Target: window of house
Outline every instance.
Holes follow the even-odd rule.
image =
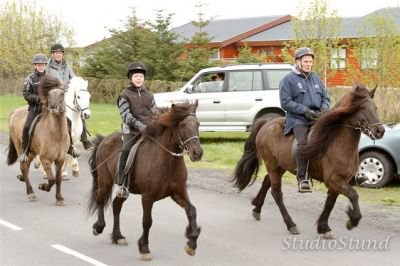
[[[273,49],[273,47],[266,47],[268,48],[264,48],[260,50],[260,53],[265,56],[267,57],[274,56]]]
[[[215,61],[221,60],[220,59],[220,50],[218,49],[214,49],[209,55],[209,60],[210,62]]]
[[[378,54],[377,49],[371,48],[363,48],[361,54],[361,69],[376,69],[378,65]]]
[[[330,64],[332,69],[342,69],[346,68],[346,49],[344,48],[337,48],[339,49],[334,49],[331,53],[331,64]]]

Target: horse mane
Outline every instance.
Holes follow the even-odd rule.
[[[41,98],[45,97],[45,98],[47,97],[50,90],[55,88],[59,88],[61,85],[61,84],[58,78],[53,77],[49,75],[44,75],[41,79],[39,84],[38,93]]]
[[[157,137],[161,135],[166,128],[176,128],[180,122],[192,112],[190,103],[182,103],[178,104],[174,104],[171,108],[159,108],[159,113],[152,121],[145,130],[145,133],[153,137]]]
[[[370,96],[368,89],[363,84],[358,84],[353,87],[351,91],[341,98],[341,100],[335,105],[333,109],[326,113],[325,113],[316,121],[312,130],[312,134],[307,144],[301,147],[300,151],[305,157],[310,158],[314,157],[320,154],[324,154],[327,150],[329,146],[335,139],[338,135],[341,127],[337,125],[344,124],[345,120],[358,111],[368,100]]]

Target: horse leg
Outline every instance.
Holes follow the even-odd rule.
[[[119,245],[127,245],[127,242],[125,237],[121,234],[120,229],[120,214],[124,201],[128,198],[116,197],[115,197],[113,201],[113,215],[114,221],[112,235],[112,242]],[[104,213],[102,219],[99,218],[100,222],[101,226],[103,222],[105,227],[104,217]],[[100,217],[100,212],[99,215]]]
[[[328,224],[328,222],[329,216],[336,202],[337,198],[339,194],[333,190],[329,189],[327,193],[327,196],[325,204],[323,211],[317,221],[317,230],[319,234],[323,234],[325,239],[334,239],[335,237],[331,229]]]
[[[39,184],[39,189],[45,191],[49,192],[51,188],[54,184],[55,182],[55,178],[52,172],[51,166],[51,162],[48,160],[43,160],[42,158],[42,166],[47,176],[48,183],[43,183]]]
[[[152,209],[154,201],[153,200],[150,196],[142,195],[142,200],[143,216],[142,220],[143,232],[141,236],[138,241],[138,244],[139,250],[142,255],[141,259],[145,261],[148,261],[152,259],[151,254],[149,248],[149,240],[148,242],[149,231],[152,225]]]
[[[197,240],[201,230],[197,225],[197,221],[196,220],[197,214],[195,206],[191,204],[187,193],[187,192],[186,188],[181,194],[176,194],[172,195],[172,199],[180,206],[185,209],[185,210],[189,223],[186,229],[186,236],[188,239],[187,245],[185,246],[185,250],[187,254],[191,256],[195,255],[195,251],[197,247]]]
[[[265,201],[265,198],[268,191],[271,186],[271,183],[268,174],[264,177],[262,184],[262,185],[257,195],[252,201],[252,203],[255,207],[253,210],[253,216],[256,220],[260,220],[260,216],[262,207]]]
[[[269,171],[269,175],[271,184],[271,193],[280,211],[288,230],[291,234],[298,234],[300,233],[297,228],[296,224],[294,223],[285,206],[283,200],[283,195],[281,187],[282,183],[282,175],[283,173],[281,171],[277,172]]]
[[[26,163],[20,163],[20,169],[22,174],[20,180],[21,181],[25,181],[26,187],[26,191],[28,196],[28,200],[32,202],[37,200],[37,198],[32,187],[29,177],[29,171],[30,165],[33,159],[30,155],[28,158],[28,162]]]
[[[56,180],[56,205],[59,206],[63,206],[65,205],[63,195],[62,197],[61,190],[62,176],[62,172],[64,168],[65,164],[65,159],[63,164],[62,162],[58,160],[58,161],[55,162]]]
[[[61,168],[61,179],[64,180],[69,180],[67,170],[67,160],[68,162],[67,157],[64,161],[64,162]]]
[[[75,177],[79,177],[79,170],[80,172],[79,167],[78,160],[75,158],[70,157],[68,161],[71,166],[72,170],[72,175]]]
[[[94,236],[102,233],[106,225],[104,217],[104,205],[97,204],[98,220],[94,223],[92,227]]]
[[[339,177],[334,181],[336,182],[330,182],[328,187],[333,190],[347,197],[350,201],[352,205],[352,208],[350,205],[346,212],[350,219],[347,221],[346,226],[347,229],[350,230],[357,226],[362,217],[358,201],[359,197],[357,192],[351,185],[346,182],[344,177]]]

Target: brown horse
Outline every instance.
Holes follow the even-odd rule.
[[[64,92],[58,79],[46,75],[41,80],[39,87],[39,94],[42,104],[42,110],[40,120],[38,121],[31,137],[31,142],[30,151],[27,163],[20,163],[20,167],[22,175],[19,180],[26,182],[26,188],[29,200],[34,201],[37,199],[30,182],[29,177],[29,171],[30,165],[35,156],[39,155],[48,178],[48,183],[39,184],[39,189],[49,192],[52,186],[56,183],[56,203],[60,206],[64,205],[64,200],[61,194],[61,173],[68,149],[70,145],[70,140],[68,132],[64,101]],[[8,165],[14,164],[22,153],[22,135],[24,124],[26,120],[28,112],[27,107],[20,107],[11,113],[9,119],[9,130],[10,138],[8,152]],[[53,161],[55,164],[55,177],[51,168]]]
[[[149,232],[152,222],[152,209],[154,202],[169,196],[186,211],[189,222],[186,232],[186,236],[189,240],[186,247],[186,252],[190,255],[194,255],[200,230],[196,221],[196,209],[191,203],[189,199],[186,186],[187,178],[187,171],[183,155],[187,151],[192,162],[201,160],[203,152],[198,135],[199,123],[195,114],[198,105],[197,100],[195,104],[184,104],[174,105],[167,111],[162,112],[146,129],[143,135],[143,140],[137,150],[137,154],[127,176],[130,180],[129,193],[142,194],[143,222],[143,232],[138,242],[139,249],[143,260],[151,260],[148,240]],[[101,234],[105,226],[104,209],[110,202],[112,196],[113,180],[116,175],[119,154],[122,146],[121,133],[114,133],[106,137],[98,136],[94,141],[94,146],[89,161],[93,177],[93,183],[89,206],[89,211],[93,214],[97,209],[98,219],[93,226],[94,235]],[[125,238],[120,231],[120,211],[126,198],[115,197],[112,204],[114,220],[112,242],[122,245],[126,244]]]
[[[316,122],[313,128],[307,145],[303,147],[302,152],[310,159],[308,171],[311,178],[324,182],[328,190],[324,209],[317,222],[317,231],[328,239],[335,237],[328,224],[328,218],[340,193],[350,199],[352,206],[347,211],[349,218],[347,229],[351,229],[356,226],[361,218],[357,192],[348,183],[357,171],[359,158],[358,151],[358,143],[362,132],[374,139],[378,139],[382,137],[385,131],[378,118],[376,106],[372,99],[376,88],[370,91],[360,85],[355,87],[338,102],[332,110],[322,115]],[[296,165],[293,154],[294,135],[283,136],[284,118],[278,118],[270,121],[260,121],[254,128],[245,144],[244,154],[237,164],[234,174],[233,180],[240,191],[255,180],[259,168],[260,158],[264,161],[268,172],[263,181],[259,192],[252,202],[255,207],[253,211],[253,217],[259,221],[262,206],[267,192],[271,186],[271,193],[283,217],[285,223],[290,233],[295,234],[299,233],[283,202],[283,196],[281,188],[283,174],[288,171],[295,175]]]

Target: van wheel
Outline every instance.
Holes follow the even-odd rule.
[[[256,120],[261,119],[266,120],[268,121],[273,119],[282,117],[283,116],[277,113],[266,113],[264,114],[263,114],[257,118],[256,119]]]
[[[367,181],[361,187],[374,188],[379,188],[384,186],[390,183],[393,177],[394,167],[391,160],[385,154],[374,151],[371,151],[360,154],[360,162],[358,172],[355,178],[366,177]]]

